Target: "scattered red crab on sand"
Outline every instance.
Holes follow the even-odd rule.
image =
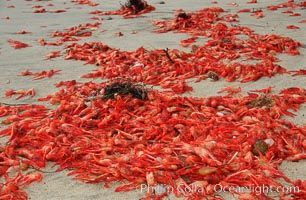
[[[27,68],[26,70],[20,73],[19,76],[29,76],[34,75],[33,80],[37,80],[45,78],[51,78],[53,75],[58,74],[62,70],[54,70],[52,69],[48,71],[43,70],[43,71],[38,72],[34,73],[30,71]]]
[[[8,39],[7,42],[10,43],[12,48],[19,49],[28,47],[31,46],[27,44],[16,40]]]
[[[28,90],[14,90],[12,89],[5,92],[5,96],[7,97],[11,97],[11,96],[19,94],[18,95],[20,96],[16,97],[16,101],[17,100],[26,96],[30,95],[31,97],[35,96],[35,92],[34,88],[32,88]]]

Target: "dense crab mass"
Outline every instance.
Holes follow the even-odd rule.
[[[213,81],[241,82],[241,84],[282,74],[297,76],[305,75],[305,69],[289,70],[279,64],[279,54],[298,56],[304,44],[291,38],[275,34],[259,34],[249,27],[230,24],[239,21],[239,13],[248,13],[259,19],[264,17],[265,12],[284,8],[291,9],[283,12],[293,17],[301,14],[292,12],[296,8],[305,8],[305,3],[290,1],[269,6],[264,10],[243,9],[231,14],[220,7],[211,7],[192,12],[176,10],[173,18],[149,21],[156,28],[153,34],[162,34],[168,32],[189,34],[190,38],[179,41],[181,46],[192,49],[181,50],[168,48],[149,50],[141,46],[133,51],[125,51],[109,46],[107,42],[94,40],[93,33],[99,29],[103,22],[99,17],[110,15],[121,15],[124,19],[141,17],[157,9],[142,0],[130,0],[115,11],[94,10],[88,13],[92,19],[100,22],[81,24],[64,29],[51,31],[48,38],[44,37],[37,38],[36,44],[46,48],[57,45],[62,50],[50,52],[42,59],[49,60],[62,57],[66,60],[77,60],[96,67],[94,71],[82,75],[82,78],[101,78],[102,82],[67,80],[56,83],[57,91],[41,98],[31,104],[22,104],[0,103],[0,114],[2,127],[0,134],[8,140],[0,146],[0,199],[29,199],[24,188],[33,182],[43,180],[44,167],[51,161],[59,168],[55,171],[70,170],[69,175],[74,179],[88,183],[102,183],[107,188],[111,182],[120,182],[115,192],[138,190],[144,186],[149,188],[142,199],[161,199],[170,194],[188,199],[220,199],[217,193],[218,187],[226,188],[240,199],[274,199],[266,192],[259,193],[249,188],[267,185],[271,191],[278,191],[277,197],[284,199],[304,199],[306,195],[306,180],[291,180],[278,168],[284,160],[296,162],[306,158],[306,125],[299,126],[285,117],[293,117],[306,101],[306,92],[305,88],[291,87],[282,89],[279,93],[272,93],[272,87],[250,91],[246,94],[241,94],[241,88],[226,87],[218,93],[228,93],[217,96],[191,97],[178,95],[194,90],[188,83],[209,79]],[[35,73],[26,68],[19,76],[33,76],[33,82],[60,74],[61,70],[43,70]],[[5,93],[6,98],[14,97],[18,100],[36,95],[35,87],[30,89],[9,89]],[[31,7],[34,13],[64,13],[69,10],[48,10],[54,5],[50,3],[44,6],[36,5]],[[6,39],[13,49],[22,50],[33,46],[18,40]],[[85,0],[71,0],[73,4],[97,7],[98,3]],[[279,192],[278,188],[288,185],[299,189]],[[235,194],[231,187],[248,188],[249,190]],[[298,26],[288,24],[287,29],[299,30]],[[32,34],[28,31],[23,30],[14,34]],[[206,38],[203,44],[196,43],[199,38]],[[147,85],[160,86],[163,90],[158,90]],[[6,15],[2,20],[10,20]],[[124,36],[120,31],[117,36]],[[258,1],[250,1],[253,5]]]
[[[295,161],[305,158],[305,127],[298,127],[291,122],[280,118],[284,115],[293,115],[288,109],[296,110],[305,100],[306,90],[294,88],[285,89],[278,95],[264,95],[267,103],[263,103],[262,96],[256,93],[241,97],[235,97],[231,95],[203,98],[179,97],[169,94],[161,93],[155,90],[148,90],[146,99],[135,98],[132,94],[118,92],[118,81],[110,85],[106,83],[101,84],[89,83],[77,84],[70,83],[66,87],[40,101],[48,100],[52,103],[58,105],[56,109],[50,110],[40,105],[6,106],[1,107],[2,116],[9,115],[2,123],[11,124],[9,128],[2,130],[0,134],[9,136],[8,146],[2,148],[2,159],[7,165],[2,166],[2,171],[11,167],[27,165],[37,168],[43,168],[48,160],[59,164],[59,170],[66,169],[72,170],[71,174],[76,179],[91,183],[119,181],[126,179],[128,182],[118,187],[115,191],[126,191],[137,188],[141,184],[169,184],[174,187],[183,182],[187,185],[194,184],[198,186],[214,188],[216,184],[248,186],[252,184],[264,184],[276,187],[281,185],[277,178],[282,178],[291,184],[300,186],[301,190],[304,190],[301,182],[291,182],[277,167],[283,159]],[[22,186],[16,179],[20,179],[20,173],[14,178],[6,178],[7,182]],[[199,197],[213,194],[213,190],[190,194]],[[109,96],[110,86],[116,89],[113,97]],[[265,146],[263,151],[258,142]],[[305,193],[295,193],[296,197]],[[15,192],[16,196],[25,194]],[[106,91],[109,98],[105,98]]]

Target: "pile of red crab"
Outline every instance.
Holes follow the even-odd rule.
[[[174,49],[167,49],[147,50],[141,47],[135,51],[130,52],[112,48],[100,42],[91,42],[82,44],[74,43],[66,45],[66,59],[84,60],[87,64],[94,64],[99,67],[93,72],[82,76],[85,78],[112,78],[120,76],[129,76],[135,81],[154,85],[158,85],[164,88],[169,88],[176,93],[183,93],[193,90],[186,82],[186,79],[194,78],[198,81],[208,78],[215,80],[220,78],[224,78],[228,81],[234,81],[238,79],[242,82],[248,82],[257,80],[261,77],[271,77],[278,73],[290,73],[294,75],[305,75],[305,70],[288,71],[275,62],[281,61],[276,57],[276,53],[285,53],[291,55],[299,55],[298,47],[302,47],[301,43],[290,38],[272,34],[268,35],[259,35],[249,28],[240,26],[228,26],[225,22],[237,21],[236,15],[219,15],[225,11],[220,8],[206,8],[193,13],[179,12],[174,19],[166,21],[155,21],[153,25],[163,28],[156,31],[160,33],[171,31],[186,33],[193,35],[191,38],[181,41],[182,45],[186,46],[194,42],[198,36],[208,37],[210,39],[202,46],[193,45],[191,52],[181,51]],[[247,61],[255,61],[254,65]]]
[[[298,55],[301,43],[290,38],[273,34],[261,35],[256,33],[250,28],[238,25],[230,26],[228,22],[238,22],[238,14],[226,14],[222,8],[215,7],[187,13],[182,10],[178,11],[173,19],[162,21],[153,21],[157,33],[172,31],[192,35],[189,39],[180,41],[182,46],[187,47],[201,37],[208,38],[204,45],[192,45],[191,52],[169,49],[147,50],[141,47],[134,51],[122,51],[99,42],[76,43],[84,37],[90,37],[93,29],[99,29],[100,23],[90,23],[68,28],[64,31],[53,31],[50,38],[61,38],[57,41],[49,42],[42,38],[38,40],[41,46],[49,45],[60,46],[67,42],[65,59],[73,59],[97,66],[95,71],[81,76],[85,78],[103,78],[111,81],[99,83],[89,82],[63,81],[57,84],[58,91],[38,100],[49,102],[49,107],[37,104],[29,105],[16,105],[0,103],[0,117],[4,118],[1,123],[9,126],[0,131],[0,135],[8,138],[8,142],[0,150],[0,199],[27,199],[27,193],[23,189],[32,182],[41,180],[43,176],[43,169],[49,161],[58,165],[57,171],[70,170],[69,175],[75,179],[88,183],[103,183],[106,188],[112,182],[121,182],[115,191],[127,191],[140,189],[144,184],[149,189],[143,199],[161,199],[171,193],[191,199],[220,199],[216,191],[220,187],[229,189],[233,187],[252,188],[267,185],[272,190],[289,185],[299,189],[278,191],[277,196],[284,199],[306,199],[306,180],[290,180],[278,167],[285,160],[296,162],[306,158],[306,126],[298,126],[284,117],[293,117],[301,104],[306,103],[306,89],[294,87],[284,89],[277,94],[270,93],[272,87],[250,92],[244,96],[240,92],[240,88],[224,88],[228,95],[197,98],[174,95],[193,90],[187,83],[193,77],[197,82],[205,79],[247,82],[255,81],[262,77],[271,77],[276,74],[286,73],[294,75],[305,75],[305,70],[289,71],[277,64],[277,54]],[[129,18],[138,16],[156,9],[143,1],[136,1],[143,3],[138,5],[125,4],[117,11],[94,11],[89,14],[98,16],[117,14]],[[268,193],[249,190],[235,194],[240,199],[269,199]],[[33,81],[58,74],[60,70],[43,71],[34,73],[26,69],[20,76],[33,76]],[[34,88],[27,90],[7,90],[6,97],[18,95],[17,100],[27,95],[35,96]],[[15,48],[26,48],[28,44],[11,39],[7,41]],[[267,8],[273,10],[280,7],[289,6],[306,7],[303,3],[289,3]],[[146,88],[143,84],[158,85],[171,91],[160,91]],[[94,6],[99,4],[84,0],[72,0],[72,2]],[[62,55],[60,50],[47,55],[44,59],[51,59]],[[113,87],[117,87],[111,95],[106,92]],[[29,167],[36,172],[28,172]]]
[[[190,193],[189,198],[197,197],[214,196],[215,185],[248,187],[252,185],[269,185],[272,189],[281,186],[280,179],[300,188],[297,193],[279,193],[281,197],[289,196],[302,199],[306,194],[305,181],[291,181],[277,168],[283,160],[297,161],[306,158],[304,151],[306,147],[305,127],[298,127],[291,122],[280,118],[284,115],[294,116],[289,110],[297,110],[306,100],[306,90],[297,88],[284,89],[277,95],[251,93],[247,96],[236,97],[232,94],[221,96],[202,98],[181,97],[148,89],[144,98],[136,98],[129,94],[122,95],[116,94],[111,98],[103,98],[105,88],[108,83],[97,84],[92,82],[81,84],[70,81],[61,83],[67,87],[41,100],[58,105],[56,109],[50,110],[40,105],[1,106],[1,116],[8,116],[3,122],[11,126],[1,131],[1,135],[9,136],[8,146],[1,147],[1,175],[5,177],[6,185],[1,185],[1,195],[11,197],[25,198],[26,194],[20,190],[24,185],[41,178],[40,173],[23,175],[19,173],[14,177],[9,176],[8,169],[29,166],[37,170],[45,166],[47,161],[52,161],[59,165],[58,170],[69,169],[74,178],[89,183],[108,183],[113,181],[124,182],[115,191],[126,191],[136,189],[143,183],[153,187],[158,184],[169,185],[176,189],[179,184],[191,185],[211,189]],[[148,198],[167,196],[167,192],[157,195],[152,191],[146,194]],[[245,198],[252,196],[252,192],[238,194]],[[176,195],[180,195],[179,191],[174,191]],[[265,198],[265,194],[261,194],[260,198]]]

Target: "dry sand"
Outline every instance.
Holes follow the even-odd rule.
[[[79,78],[81,75],[92,71],[96,67],[89,65],[84,66],[82,62],[66,60],[62,57],[50,60],[42,60],[49,52],[59,50],[63,52],[63,47],[40,46],[37,40],[41,38],[49,39],[50,32],[92,21],[88,12],[98,9],[103,10],[115,10],[119,8],[121,1],[106,0],[93,0],[101,5],[95,7],[84,5],[78,5],[67,0],[40,1],[10,0],[0,0],[0,67],[1,71],[0,78],[0,102],[9,103],[35,103],[36,99],[56,91],[54,83],[66,80],[89,81]],[[100,29],[93,32],[93,36],[83,40],[85,41],[101,41],[105,44],[125,50],[134,50],[142,45],[148,49],[173,48],[191,51],[179,45],[181,39],[188,39],[188,35],[171,33],[161,34],[152,34],[153,26],[148,20],[169,18],[173,16],[173,10],[180,9],[187,11],[194,11],[206,7],[219,6],[232,13],[244,8],[264,9],[265,18],[257,19],[248,13],[239,14],[240,22],[234,24],[247,26],[262,34],[278,34],[290,37],[304,43],[306,42],[306,24],[297,22],[306,18],[305,9],[298,8],[294,11],[301,13],[301,16],[291,17],[281,13],[284,9],[276,11],[267,11],[265,6],[286,1],[263,1],[259,0],[257,4],[246,4],[247,0],[236,0],[237,7],[227,4],[233,1],[221,1],[217,4],[211,4],[211,1],[195,0],[191,1],[185,0],[176,1],[164,0],[165,4],[159,4],[160,0],[148,0],[149,4],[156,7],[156,11],[146,14],[139,18],[133,19],[124,19],[120,16],[112,16],[112,20],[103,20]],[[109,189],[104,189],[102,184],[90,185],[71,180],[66,171],[55,173],[45,173],[42,182],[31,184],[26,190],[31,200],[47,199],[58,200],[73,199],[77,200],[116,199],[140,199],[144,194],[140,190],[126,193],[117,193],[113,192],[115,184]],[[244,83],[236,82],[229,83],[223,80],[212,82],[206,80],[196,84],[192,83],[194,90],[190,95],[199,97],[217,95],[217,91],[226,86],[240,86],[245,93],[251,90],[264,88],[268,86],[274,86],[273,92],[277,93],[280,89],[291,87],[305,87],[306,76],[299,76],[293,77],[285,74],[275,76],[271,78],[262,78],[255,82]],[[278,57],[282,60],[279,64],[289,70],[300,69],[306,69],[306,49],[301,47],[299,56],[291,56],[283,54]],[[305,180],[306,161],[302,161],[293,163],[284,161],[280,168],[293,180],[300,179]],[[26,69],[35,71],[58,69],[62,70],[60,75],[56,75],[51,78],[34,81],[29,77],[15,76]],[[37,94],[34,98],[26,97],[17,101],[12,98],[2,98],[7,89],[27,89],[35,88]],[[31,5],[42,5],[49,10],[68,9],[63,13],[32,13]],[[31,47],[18,50],[11,48],[7,42],[9,38],[30,44]],[[304,104],[301,109],[296,113],[296,117],[291,119],[295,124],[305,125],[305,118],[306,110]],[[14,33],[24,29],[33,33],[31,34],[19,35]],[[298,25],[300,30],[292,30],[286,29],[287,25]],[[115,36],[115,32],[122,32],[125,36],[119,37]],[[44,171],[51,171],[55,169],[50,166]],[[51,7],[45,6],[52,2],[55,6]],[[4,16],[10,16],[9,20],[3,19]],[[16,8],[6,8],[12,4]],[[1,143],[4,143],[5,139],[0,137]],[[225,199],[232,198],[225,194]],[[172,194],[169,199],[175,199]],[[137,34],[130,33],[137,30]],[[107,30],[101,33],[100,30]]]

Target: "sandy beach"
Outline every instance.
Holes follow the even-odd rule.
[[[123,51],[133,51],[142,46],[147,50],[162,49],[177,49],[188,52],[192,51],[190,46],[185,48],[180,45],[181,40],[189,38],[187,34],[170,32],[161,34],[154,33],[155,28],[151,21],[173,18],[175,10],[182,9],[186,12],[191,12],[208,7],[221,7],[228,13],[235,14],[239,10],[249,8],[253,10],[263,9],[264,17],[257,18],[248,13],[238,13],[239,22],[230,22],[231,25],[247,26],[259,34],[275,34],[294,39],[304,44],[299,50],[300,55],[293,56],[285,54],[278,54],[277,57],[281,60],[278,64],[288,70],[306,69],[306,23],[298,23],[306,18],[306,9],[301,7],[291,8],[294,12],[302,14],[298,16],[290,16],[281,12],[289,8],[283,8],[273,11],[268,10],[266,6],[287,2],[282,0],[266,1],[259,0],[255,4],[250,4],[242,0],[236,0],[235,4],[231,1],[219,1],[215,4],[211,1],[202,1],[198,0],[190,1],[185,0],[177,1],[163,0],[147,0],[148,4],[154,6],[155,10],[136,18],[125,19],[121,16],[116,15],[100,16],[100,20],[93,20],[88,13],[97,10],[109,11],[119,9],[121,1],[104,1],[92,0],[100,5],[95,6],[83,5],[67,0],[45,0],[37,1],[15,0],[2,0],[0,8],[0,71],[0,102],[10,104],[37,104],[37,99],[53,93],[59,89],[53,85],[61,81],[73,80],[84,82],[92,80],[81,78],[82,75],[90,72],[95,69],[95,65],[84,65],[83,61],[65,60],[65,44],[58,46],[41,46],[38,41],[42,38],[49,41],[51,32],[82,24],[98,22],[102,24],[97,28],[91,28],[92,36],[83,38],[76,42],[80,44],[84,42],[99,41],[113,48],[118,48]],[[104,188],[102,184],[87,184],[77,181],[66,175],[68,170],[52,173],[56,168],[51,162],[44,170],[42,182],[34,182],[24,189],[31,200],[49,199],[56,200],[64,200],[73,199],[77,200],[120,199],[139,199],[145,196],[146,191],[114,192],[119,183],[112,183],[110,188]],[[306,79],[305,75],[295,76],[288,74],[278,74],[272,77],[262,77],[258,80],[245,83],[237,81],[229,82],[223,79],[214,82],[207,79],[197,83],[191,81],[187,83],[193,87],[193,91],[182,95],[198,97],[205,97],[219,95],[218,91],[225,87],[241,87],[243,95],[252,90],[260,89],[272,86],[272,93],[276,94],[284,88],[296,87],[305,88]],[[292,180],[306,180],[305,170],[306,160],[295,162],[284,161],[279,168]],[[26,69],[35,72],[54,69],[62,71],[49,78],[45,78],[33,81],[31,76],[17,76]],[[10,98],[5,97],[5,91],[12,89],[18,90],[34,88],[36,93],[34,97],[27,96],[18,100],[14,97]],[[302,105],[296,113],[294,118],[288,117],[290,121],[299,126],[305,126],[306,104]],[[7,41],[10,39],[28,43],[30,47],[19,49],[13,49]],[[46,54],[59,50],[62,56],[46,60]],[[42,6],[48,11],[43,13],[33,13],[37,4]],[[217,193],[225,199],[237,199],[229,193]],[[201,36],[195,44],[200,45],[208,40]],[[0,145],[4,145],[8,138],[0,138]],[[295,25],[300,29],[286,29],[290,25]],[[15,34],[25,29],[30,34]],[[174,195],[170,194],[166,199],[177,199]],[[54,12],[57,10],[63,10],[66,12]],[[0,128],[5,128],[5,125],[0,124]],[[118,37],[119,32],[124,35]],[[99,78],[93,81],[100,82]],[[39,102],[41,104],[48,105],[47,103]]]

